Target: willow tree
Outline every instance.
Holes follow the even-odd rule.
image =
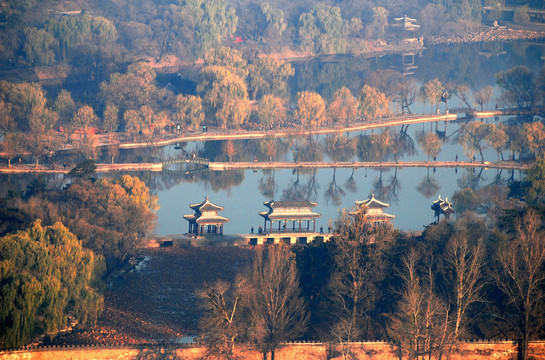
[[[262,13],[265,15],[267,25],[265,31],[265,38],[268,43],[276,44],[280,44],[282,41],[282,37],[287,27],[286,16],[284,12],[281,8],[277,8],[271,5],[267,2],[263,2],[261,6]]]
[[[95,287],[103,268],[103,261],[90,250],[84,249],[76,236],[60,223],[43,227],[40,221],[36,221],[26,230],[7,235],[0,239],[0,273],[1,277],[0,298],[0,348],[11,348],[18,347],[30,342],[39,329],[48,335],[53,335],[68,325],[69,318],[75,318],[83,326],[93,324],[102,310],[103,298]]]
[[[242,52],[236,49],[229,47],[222,46],[218,49],[212,49],[206,54],[205,59],[205,66],[221,66],[227,69],[231,72],[239,77],[244,80],[248,77],[249,72],[248,67],[248,61],[242,57]]]
[[[345,52],[346,46],[346,36],[348,32],[348,28],[347,24],[342,17],[341,12],[339,7],[331,6],[321,3],[317,3],[311,11],[301,14],[299,20],[299,26],[298,31],[304,48],[318,54],[326,54],[341,53]]]
[[[204,112],[202,104],[202,100],[200,97],[192,95],[187,95],[179,94],[176,99],[176,112],[174,115],[174,120],[181,124],[185,126],[189,126],[194,130],[192,131],[197,131],[204,120]]]
[[[126,73],[112,73],[108,81],[102,82],[100,86],[100,96],[105,103],[116,105],[121,112],[125,112],[128,109],[134,110],[144,105],[154,106],[158,99],[162,99],[167,92],[163,89],[157,89],[155,82],[156,74],[154,70],[144,62],[137,62],[129,65]]]
[[[259,101],[258,106],[257,114],[260,124],[266,127],[273,127],[283,123],[286,120],[287,112],[285,105],[285,100],[284,100],[273,95],[266,95]]]
[[[205,111],[210,118],[215,118],[216,124],[224,128],[235,128],[243,123],[248,119],[250,112],[247,89],[245,81],[225,67],[219,66],[207,66],[201,72],[201,80],[197,88],[198,93],[202,96]]]
[[[438,156],[441,149],[441,142],[437,134],[430,132],[427,133],[423,132],[418,135],[417,140],[424,152],[427,156],[428,162],[431,157],[435,159]]]
[[[8,139],[7,135],[14,131],[16,129],[16,125],[12,115],[11,114],[11,105],[1,100],[0,101],[0,134],[4,139],[4,148],[8,148]]]
[[[435,105],[437,112],[441,101],[442,94],[444,93],[444,89],[443,84],[436,78],[429,81],[423,85],[423,94],[430,104]]]
[[[223,0],[177,0],[183,12],[192,21],[188,21],[183,30],[183,36],[187,38],[192,49],[192,55],[196,57],[203,57],[212,48],[216,47],[223,41],[235,33],[238,21],[234,8],[228,8]]]
[[[354,119],[357,115],[357,102],[356,98],[352,95],[351,91],[346,87],[342,87],[335,92],[328,106],[328,115],[334,123],[340,123],[347,122]]]
[[[533,152],[536,157],[542,157],[545,146],[545,127],[542,122],[536,120],[535,122],[523,124],[522,131],[523,138],[525,142],[527,147]]]
[[[318,93],[314,92],[307,91],[303,91],[297,93],[297,107],[295,111],[295,116],[300,122],[302,126],[307,127],[313,127],[320,126],[324,120],[325,110],[325,103],[322,97]]]
[[[119,111],[118,107],[112,104],[107,104],[103,114],[103,122],[104,130],[108,132],[113,132],[117,131],[119,124]]]
[[[80,107],[74,115],[72,121],[72,125],[77,128],[83,128],[87,131],[88,125],[95,125],[98,119],[92,107],[87,105],[83,105],[85,106]]]
[[[288,92],[287,80],[294,75],[294,70],[291,64],[287,63],[272,56],[266,56],[252,59],[248,66],[249,70],[248,81],[248,91],[252,99],[258,99],[267,94],[272,94],[276,96],[286,96]]]
[[[32,63],[47,65],[53,65],[56,59],[55,53],[58,47],[58,42],[52,34],[45,30],[32,27],[24,29],[25,41],[23,47],[26,59]]]
[[[364,85],[360,92],[358,100],[358,104],[359,112],[362,116],[369,118],[378,118],[389,114],[389,98],[383,93],[367,85]]]

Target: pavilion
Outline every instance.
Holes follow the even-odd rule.
[[[315,220],[321,216],[321,214],[313,212],[311,208],[316,207],[317,203],[308,200],[296,201],[278,201],[270,200],[263,203],[270,209],[267,211],[263,211],[258,214],[264,218],[264,232],[267,233],[267,222],[269,222],[269,232],[272,232],[274,228],[274,222],[278,220],[278,231],[286,231],[290,230],[294,232],[310,231],[310,222],[312,221],[313,225],[312,232],[315,232]],[[306,230],[301,223],[306,220]],[[289,229],[288,222],[292,222],[291,230]],[[296,228],[296,221],[298,225]]]
[[[190,208],[194,210],[196,214],[188,215],[184,215],[184,217],[189,223],[189,233],[197,235],[210,234],[223,235],[223,224],[229,221],[229,219],[218,215],[218,212],[223,210],[224,208],[209,201],[208,197],[206,197],[204,202],[190,205]]]
[[[395,219],[395,216],[384,212],[384,209],[389,207],[390,205],[386,203],[380,201],[375,198],[373,193],[370,198],[366,200],[360,201],[355,201],[357,208],[355,211],[350,212],[350,214],[355,215],[362,211],[364,211],[363,217],[365,221],[375,226],[380,225],[389,224],[392,219]]]
[[[435,217],[437,217],[437,221],[439,221],[440,215],[443,214],[447,220],[451,217],[449,216],[454,213],[454,210],[451,203],[448,200],[448,196],[445,200],[441,199],[440,195],[439,195],[437,200],[435,200],[431,206],[431,208],[435,213]]]

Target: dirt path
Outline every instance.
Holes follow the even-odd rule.
[[[473,162],[469,161],[411,161],[405,162],[401,161],[379,162],[334,162],[320,161],[318,162],[299,162],[295,163],[291,162],[210,162],[208,168],[213,171],[222,171],[242,169],[283,169],[306,168],[388,168],[420,167],[437,168],[443,167],[456,168],[479,168],[483,167],[488,168],[501,169],[520,170],[525,171],[534,165],[534,163],[523,163],[511,161],[484,162],[478,161]],[[155,171],[159,172],[165,170],[162,163],[126,163],[124,164],[97,164],[97,173],[103,173],[117,171]],[[37,168],[24,165],[22,166],[0,167],[0,173],[67,173],[70,171],[60,168],[52,169],[41,166]]]
[[[163,146],[177,143],[199,141],[226,140],[261,139],[269,137],[282,138],[282,137],[308,135],[319,135],[337,133],[346,133],[388,127],[428,122],[443,121],[452,121],[458,118],[456,114],[439,114],[437,115],[409,115],[399,116],[381,119],[376,119],[342,126],[332,125],[316,128],[310,130],[302,129],[295,129],[248,131],[225,130],[213,128],[209,132],[201,133],[195,133],[162,140],[154,141],[152,144],[156,146]],[[126,149],[146,147],[150,147],[150,142],[135,143],[124,143],[119,145],[120,148]]]
[[[490,162],[486,161],[482,162],[478,161],[473,162],[455,161],[451,162],[445,161],[414,161],[406,162],[398,161],[396,162],[301,162],[297,163],[289,162],[236,162],[232,163],[218,162],[211,162],[209,165],[210,170],[216,170],[253,169],[280,169],[285,168],[289,169],[296,168],[361,168],[388,168],[395,167],[399,168],[408,167],[427,167],[436,168],[445,167],[454,168],[458,167],[465,168],[478,168],[483,167],[488,168],[521,170],[525,171],[535,164],[531,163],[521,163],[510,161],[506,161]]]

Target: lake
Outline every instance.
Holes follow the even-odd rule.
[[[511,179],[520,180],[524,175],[518,171],[501,171],[478,168],[474,170],[447,168],[405,168],[380,170],[360,168],[356,169],[336,169],[256,171],[251,170],[217,172],[181,170],[137,174],[159,198],[158,221],[156,231],[158,235],[178,234],[188,232],[188,224],[182,216],[193,212],[188,205],[203,201],[207,195],[213,203],[226,207],[220,214],[231,219],[225,226],[225,233],[249,233],[251,225],[255,228],[264,223],[258,213],[265,210],[264,201],[306,199],[316,201],[318,205],[314,210],[323,215],[316,221],[316,228],[327,227],[343,208],[352,209],[355,201],[367,199],[373,193],[378,200],[391,203],[387,212],[396,216],[393,223],[396,228],[407,231],[420,231],[426,225],[434,221],[434,212],[429,207],[438,196],[450,198],[458,190],[469,184],[475,188],[493,184],[505,184]],[[422,84],[436,77],[443,83],[463,83],[474,91],[489,85],[494,86],[494,74],[517,65],[526,65],[536,73],[543,67],[543,43],[523,42],[436,46],[410,57],[411,66],[407,74]],[[318,91],[326,100],[340,87],[347,86],[355,94],[374,71],[381,69],[407,70],[407,54],[388,54],[369,58],[359,58],[346,56],[294,61],[295,75],[289,82],[291,95],[304,90]],[[455,141],[462,123],[446,123],[411,125],[403,138],[405,150],[396,156],[401,160],[427,160],[416,140],[418,133],[424,131],[445,131],[447,136],[437,160],[465,160],[463,148]],[[327,152],[327,136],[314,138],[312,148],[307,140],[284,139],[278,142],[275,160],[292,161],[296,156],[319,160],[365,158],[365,154]],[[226,161],[221,142],[185,144],[183,151],[172,147],[152,151],[142,149],[122,152],[116,162],[155,161],[194,152],[200,156],[219,161]],[[250,160],[269,161],[262,151],[258,140],[235,141],[237,153],[234,160]],[[21,190],[36,176],[27,175],[0,175],[2,196],[10,189]],[[414,112],[431,112],[430,104],[416,103],[410,108]],[[484,151],[485,160],[494,161],[498,155],[491,148]],[[344,135],[357,139],[382,131]],[[450,108],[463,106],[454,96],[448,103]],[[508,118],[484,120],[492,123],[503,122]],[[401,134],[401,128],[391,128],[391,134]],[[54,175],[51,179],[62,182],[62,175]],[[497,102],[492,101],[488,108],[493,108]],[[439,108],[445,112],[444,102]],[[106,155],[100,162],[108,162]],[[394,104],[391,110],[397,112]]]

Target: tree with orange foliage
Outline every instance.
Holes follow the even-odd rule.
[[[314,127],[319,126],[323,123],[325,112],[325,103],[322,97],[318,93],[314,92],[307,91],[297,92],[297,107],[295,111],[295,118],[298,119],[303,127]]]
[[[328,115],[333,122],[336,123],[347,122],[355,118],[357,115],[358,110],[357,101],[351,92],[349,88],[343,87],[336,91],[333,95],[332,99],[328,107]]]
[[[359,113],[363,116],[369,118],[378,118],[389,114],[389,98],[383,93],[365,84],[360,92],[360,95],[358,101]]]

